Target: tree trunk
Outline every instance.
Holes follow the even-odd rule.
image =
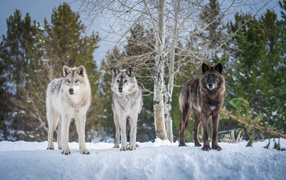
[[[174,70],[175,50],[176,45],[177,47],[178,38],[177,40],[178,34],[178,16],[180,8],[180,0],[177,0],[175,6],[175,20],[173,36],[174,38],[172,44],[171,51],[170,49],[169,68],[169,76],[168,85],[166,86],[165,99],[165,111],[166,125],[168,140],[169,138],[170,142],[173,142],[173,128],[172,123],[173,123],[171,114],[172,106],[172,97],[174,85]]]
[[[158,13],[158,30],[159,38],[156,39],[156,50],[157,52],[155,60],[155,64],[154,85],[154,96],[153,100],[154,116],[156,135],[156,137],[162,139],[162,140],[167,139],[167,136],[165,127],[164,106],[163,92],[164,88],[164,76],[165,54],[165,19],[166,1],[164,0],[159,0]]]

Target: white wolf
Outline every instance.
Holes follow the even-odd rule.
[[[115,148],[119,148],[119,140],[121,134],[121,151],[130,150],[136,149],[136,144],[137,124],[138,114],[141,112],[143,104],[142,95],[142,91],[139,87],[136,80],[133,70],[130,67],[126,70],[119,70],[115,67],[112,72],[112,77],[111,88],[113,92],[112,97],[112,108],[114,116],[114,121],[116,129],[115,138]],[[130,145],[127,149],[127,134],[130,127]]]
[[[49,129],[48,134],[48,149],[54,149],[53,140],[53,134],[58,125],[58,148],[62,149],[62,153],[67,155],[71,153],[70,152],[68,144],[69,138],[69,130],[71,119],[74,118],[79,139],[79,146],[81,154],[90,154],[85,145],[85,132],[86,114],[91,102],[91,90],[89,82],[84,66],[70,68],[66,66],[63,66],[63,77],[52,80],[48,85],[47,92],[46,102],[47,110],[47,116]]]

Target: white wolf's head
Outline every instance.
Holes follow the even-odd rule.
[[[125,70],[120,70],[116,68],[113,68],[112,73],[112,77],[111,88],[113,92],[119,95],[126,95],[134,91],[135,87],[137,86],[137,82],[132,68],[130,67]]]
[[[70,68],[66,66],[63,66],[63,77],[64,75],[63,83],[65,87],[65,91],[70,95],[72,95],[76,94],[81,91],[81,89],[85,87],[87,82],[86,81],[86,72],[84,66],[80,65],[82,66]]]

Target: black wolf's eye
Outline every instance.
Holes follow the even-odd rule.
[[[124,83],[128,82],[126,81],[128,80],[124,80]]]

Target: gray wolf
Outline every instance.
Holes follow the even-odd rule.
[[[220,63],[215,66],[209,66],[203,62],[202,67],[202,76],[199,78],[192,78],[183,83],[180,90],[179,100],[180,116],[180,142],[179,146],[186,146],[184,138],[185,129],[186,129],[189,123],[191,115],[194,119],[195,123],[193,131],[194,135],[194,142],[195,146],[201,146],[198,140],[198,128],[201,122],[202,123],[203,137],[203,145],[202,149],[206,151],[211,149],[209,144],[208,137],[208,120],[211,115],[212,119],[212,148],[219,151],[223,149],[218,145],[218,140],[217,136],[219,123],[220,112],[224,102],[225,98],[225,93],[226,89],[225,82],[225,78],[223,74],[223,67],[221,63]]]
[[[141,111],[143,106],[142,91],[139,87],[132,68],[130,67],[125,70],[120,70],[116,68],[113,68],[112,73],[112,80],[111,84],[112,96],[111,104],[113,112],[116,131],[115,136],[115,143],[114,147],[119,149],[119,141],[121,135],[121,146],[120,150],[122,151],[131,150],[135,150],[137,145],[136,146],[137,123],[138,115]],[[127,134],[130,128],[130,134],[129,132],[130,140],[130,145],[131,146],[127,147]]]
[[[49,129],[48,134],[48,149],[54,149],[53,140],[53,134],[58,125],[58,135],[57,133],[58,148],[62,149],[62,153],[66,155],[70,154],[68,143],[69,139],[69,130],[71,119],[74,118],[79,139],[79,146],[81,154],[90,154],[85,145],[85,132],[86,114],[91,102],[91,90],[89,80],[85,68],[81,65],[82,66],[70,68],[66,66],[63,66],[63,77],[52,80],[48,85],[47,90],[46,104],[47,110],[47,117]]]

